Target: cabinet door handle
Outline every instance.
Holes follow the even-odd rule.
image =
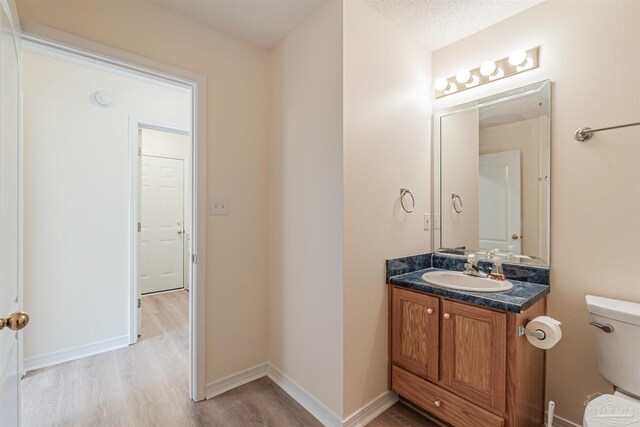
[[[427,310],[427,314],[431,315],[432,314],[434,310],[432,308],[428,308]]]
[[[444,313],[444,316],[442,316],[446,319],[450,319],[450,314],[448,313]]]
[[[437,399],[434,403],[435,406],[439,408],[441,406],[441,402],[438,400]]]

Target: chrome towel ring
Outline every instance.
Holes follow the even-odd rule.
[[[408,213],[412,213],[414,211],[415,207],[415,201],[414,197],[410,191],[407,189],[403,188],[401,189],[400,190],[400,202],[402,207],[404,211]],[[404,196],[408,194],[411,198],[412,203],[411,208],[412,209],[407,209],[404,202]]]
[[[452,193],[452,202],[453,208],[456,213],[462,213],[463,207],[462,200],[458,194]],[[456,203],[456,202],[458,202],[458,207]]]

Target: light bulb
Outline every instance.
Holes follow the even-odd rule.
[[[496,66],[495,62],[491,61],[486,61],[481,65],[480,69],[480,73],[484,76],[487,77],[495,73],[497,67]]]
[[[527,60],[526,53],[523,49],[517,49],[513,51],[509,57],[509,63],[514,66],[519,66],[523,65],[526,61]]]
[[[439,78],[435,80],[434,86],[436,90],[440,91],[444,91],[449,88],[449,83],[447,79],[445,78]]]
[[[468,83],[471,79],[471,75],[468,69],[461,69],[456,75],[456,81],[461,84],[463,84]]]

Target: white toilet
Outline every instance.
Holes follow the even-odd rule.
[[[600,395],[591,399],[586,406],[583,422],[584,427],[631,426],[640,427],[640,304],[594,296],[586,296],[586,302],[590,313],[591,323],[596,330],[599,358],[599,370],[602,376],[614,385],[615,390],[614,394]]]

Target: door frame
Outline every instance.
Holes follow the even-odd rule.
[[[191,121],[192,137],[190,154],[193,167],[191,171],[192,179],[192,227],[191,244],[193,249],[190,294],[190,308],[189,333],[191,365],[189,395],[193,401],[205,400],[206,376],[206,336],[205,332],[206,264],[206,182],[207,173],[206,134],[207,113],[206,108],[207,84],[205,76],[102,44],[38,24],[25,21],[22,25],[22,36],[23,48],[46,49],[68,58],[81,59],[99,64],[115,72],[154,80],[161,83],[183,87],[191,91]]]

